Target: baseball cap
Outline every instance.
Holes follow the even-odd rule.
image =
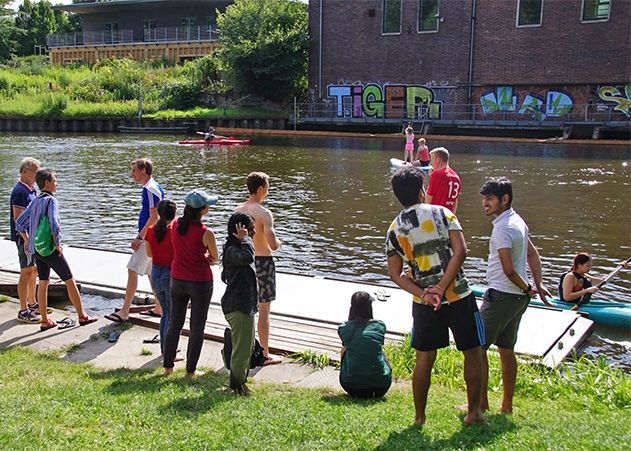
[[[187,205],[193,208],[200,208],[207,205],[212,205],[216,204],[218,200],[218,196],[209,196],[205,191],[196,189],[191,191],[185,196],[184,200]]]

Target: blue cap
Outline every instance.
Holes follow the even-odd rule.
[[[207,205],[212,205],[216,204],[218,200],[218,196],[211,196],[207,195],[205,191],[195,189],[187,194],[184,200],[187,205],[193,208],[200,208]]]

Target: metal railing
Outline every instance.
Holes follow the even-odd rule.
[[[365,122],[386,123],[406,121],[439,123],[446,122],[464,123],[473,121],[477,123],[492,122],[514,122],[527,124],[578,123],[631,122],[631,112],[613,103],[574,104],[563,107],[548,107],[544,104],[537,106],[530,105],[500,106],[496,109],[480,104],[455,104],[439,103],[414,105],[413,114],[409,114],[406,105],[395,108],[386,106],[376,111],[374,104],[369,108],[354,104],[350,100],[339,105],[335,101],[321,102],[303,102],[296,105],[295,112],[296,120]],[[366,112],[380,111],[372,115]]]
[[[205,42],[217,40],[217,32],[209,27],[197,26],[199,27],[162,27],[146,30],[144,31],[142,36],[134,36],[133,30],[108,31],[92,32],[80,32],[64,34],[48,35],[46,39],[47,48],[64,47],[73,47],[103,45],[125,44],[148,43],[160,43],[171,42],[175,43],[186,42]]]

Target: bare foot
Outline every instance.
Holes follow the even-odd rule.
[[[174,358],[174,362],[180,362],[185,360],[184,358],[180,356],[177,356]]]
[[[166,377],[170,376],[173,372],[173,368],[164,368],[164,376]]]
[[[426,420],[425,414],[421,416],[417,416],[415,419],[413,424],[416,426],[423,426]]]
[[[512,406],[506,407],[502,405],[501,410],[500,408],[501,413],[506,414],[512,414],[513,412]]]
[[[187,372],[185,376],[185,378],[189,380],[194,378],[195,377],[199,377],[204,375],[206,373],[201,371],[200,371],[197,371],[193,372]]]
[[[270,354],[266,356],[265,355],[265,360],[263,364],[263,366],[273,365],[282,363],[283,359],[280,357]]]
[[[463,421],[465,425],[471,425],[481,423],[485,423],[486,421],[480,410],[478,408],[478,411],[473,413],[469,413],[465,416]]]

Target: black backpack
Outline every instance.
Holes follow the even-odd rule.
[[[229,328],[225,328],[224,335],[224,346],[221,352],[224,364],[226,369],[230,370],[230,361],[232,352],[231,329]],[[250,370],[258,366],[263,366],[265,359],[262,346],[261,346],[259,341],[255,339],[252,351],[250,362]]]

